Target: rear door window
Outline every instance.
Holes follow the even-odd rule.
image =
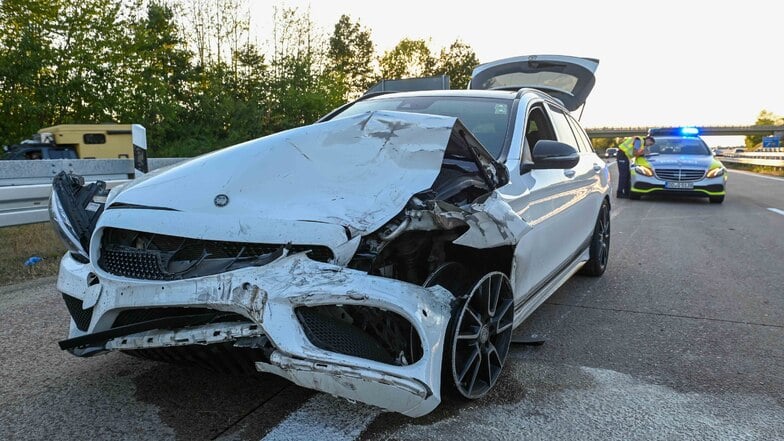
[[[566,143],[578,150],[580,149],[576,138],[570,126],[566,116],[562,110],[554,106],[548,105],[552,119],[559,141]]]
[[[566,115],[567,119],[571,126],[573,132],[576,136],[579,147],[582,152],[590,153],[594,152],[590,139],[582,128],[576,120],[569,115]]]

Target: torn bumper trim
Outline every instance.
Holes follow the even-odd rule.
[[[258,325],[247,323],[215,323],[209,325],[177,330],[156,330],[112,340],[105,345],[106,350],[145,349],[193,345],[206,345],[229,342],[236,342],[235,347],[249,347],[244,344],[239,344],[239,341],[251,341],[260,338],[264,341],[265,337]]]
[[[270,363],[257,362],[256,366],[259,371],[279,375],[303,387],[320,390],[333,395],[360,401],[415,417],[425,415],[434,409],[440,401],[426,384],[414,378],[388,371],[373,369],[359,369],[354,366],[341,364],[314,359],[304,359],[293,357],[275,350],[270,357]]]
[[[199,314],[175,317],[170,317],[152,320],[113,328],[108,330],[80,336],[64,340],[58,343],[62,350],[66,350],[89,346],[103,346],[109,341],[117,337],[123,337],[151,330],[162,329],[171,329],[192,326],[209,322],[213,320],[221,314],[216,311],[215,313]]]

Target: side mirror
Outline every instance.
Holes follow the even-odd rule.
[[[578,164],[580,157],[578,151],[573,147],[567,144],[561,142],[549,140],[540,140],[534,146],[532,152],[533,163],[523,164],[524,172],[533,169],[570,169],[574,167]]]

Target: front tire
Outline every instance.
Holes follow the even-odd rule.
[[[589,260],[583,267],[581,271],[582,274],[593,277],[599,277],[605,272],[609,258],[610,240],[610,208],[608,202],[604,200],[600,209],[590,243]]]
[[[489,272],[477,281],[455,310],[450,323],[444,361],[442,380],[442,392],[465,399],[477,399],[487,394],[497,382],[508,355],[512,336],[514,316],[514,303],[511,284],[507,276],[500,272]]]
[[[639,200],[641,199],[641,195],[637,193],[633,192],[630,192],[629,197],[632,200]]]
[[[710,203],[714,203],[719,204],[723,203],[724,199],[725,196],[723,195],[719,196],[711,196],[709,197]]]

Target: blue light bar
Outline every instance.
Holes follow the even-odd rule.
[[[698,135],[700,130],[696,127],[682,127],[680,131],[682,135]]]

